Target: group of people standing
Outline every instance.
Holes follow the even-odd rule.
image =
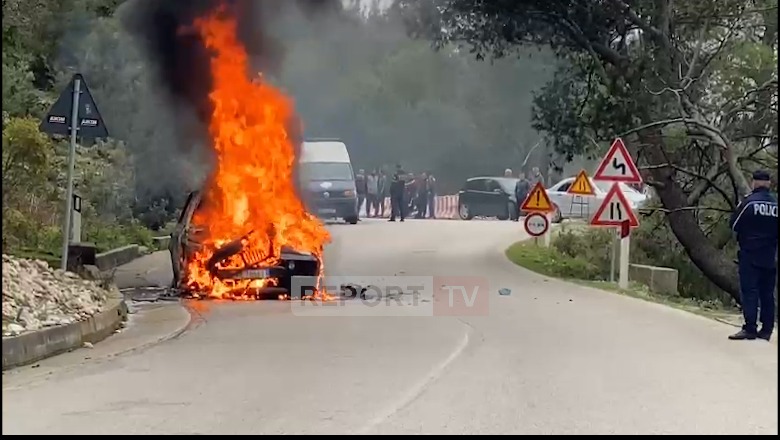
[[[396,221],[396,217],[400,217],[400,221],[413,214],[417,219],[430,218],[435,218],[436,179],[431,172],[417,174],[405,172],[399,164],[392,176],[388,176],[384,169],[375,169],[366,175],[365,169],[360,169],[355,179],[359,208],[366,204],[366,217],[385,217],[385,198],[390,197],[391,204],[390,221]]]
[[[544,185],[544,178],[538,167],[533,167],[530,176],[528,178],[522,170],[518,173],[517,178],[520,179],[516,182],[514,191],[517,202],[519,208],[535,185],[540,182]],[[514,177],[512,169],[506,169],[504,173],[504,177]],[[511,220],[518,221],[522,213],[518,212]]]

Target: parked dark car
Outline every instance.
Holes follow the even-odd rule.
[[[518,215],[518,202],[513,191],[518,179],[507,177],[475,177],[467,180],[464,185],[463,189],[459,191],[458,208],[459,217],[464,220],[470,220],[475,217],[495,217],[501,220],[515,219]]]
[[[266,266],[252,260],[252,252],[245,251],[243,243],[245,237],[238,237],[214,250],[207,267],[213,276],[228,284],[232,281],[240,284],[244,281],[249,280],[273,278],[278,280],[277,286],[258,289],[252,293],[259,297],[267,295],[287,295],[298,298],[302,292],[293,292],[293,277],[307,277],[302,279],[315,282],[319,272],[319,261],[314,256],[283,248],[280,257],[280,262],[274,266]],[[199,294],[204,292],[190,292],[190,287],[186,285],[188,279],[187,272],[188,262],[203,245],[202,238],[207,225],[196,225],[192,223],[193,216],[201,205],[202,198],[200,190],[190,193],[172,234],[169,246],[173,272],[173,286],[183,294]],[[238,255],[243,263],[243,267],[223,268],[221,263]],[[313,286],[302,285],[302,290],[310,290],[313,294]]]

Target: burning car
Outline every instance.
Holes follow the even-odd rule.
[[[190,194],[171,237],[170,250],[174,275],[173,286],[188,296],[217,299],[252,299],[267,292],[294,297],[319,284],[324,272],[323,256],[325,245],[330,242],[330,234],[323,222],[307,210],[297,188],[296,167],[302,136],[292,99],[260,75],[250,76],[250,58],[238,35],[238,21],[222,7],[194,20],[191,29],[199,34],[199,40],[209,57],[209,90],[204,91],[210,104],[203,113],[209,138],[205,144],[210,148],[211,167],[206,180],[197,191]],[[293,282],[299,275],[308,277],[303,289],[294,289]],[[311,291],[314,298],[328,298],[327,292]]]
[[[173,287],[186,296],[198,297],[241,298],[269,296],[282,296],[294,298],[315,292],[317,278],[320,273],[320,260],[313,255],[282,247],[279,256],[274,256],[273,248],[258,250],[248,246],[254,231],[248,231],[245,235],[226,242],[219,243],[215,242],[209,243],[207,226],[198,224],[195,220],[205,205],[201,190],[190,193],[172,234],[169,247],[173,272]],[[196,258],[207,256],[205,263],[206,274],[199,270],[204,264],[196,264]],[[302,289],[293,289],[293,277],[303,277],[298,284]]]

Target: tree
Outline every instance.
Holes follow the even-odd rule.
[[[435,3],[403,1],[399,5],[416,35],[431,38],[439,50],[453,43],[469,47],[477,57],[506,57],[525,45],[550,47],[566,64],[535,99],[535,126],[547,134],[559,152],[569,157],[593,152],[593,147],[618,135],[626,138],[648,175],[648,180],[659,196],[670,227],[694,264],[712,281],[739,302],[739,290],[736,266],[726,247],[729,234],[712,234],[710,224],[722,221],[749,189],[746,172],[757,166],[769,167],[777,163],[777,0],[714,0],[695,2],[673,2],[669,0],[596,0],[575,2],[560,0],[444,0]]]
[[[281,29],[296,30],[286,39],[287,51],[278,82],[291,93],[302,116],[308,137],[342,137],[349,147],[357,168],[371,168],[382,165],[391,166],[399,162],[413,171],[433,170],[442,191],[459,189],[465,179],[474,175],[500,173],[507,167],[515,169],[520,166],[527,152],[539,139],[539,133],[532,128],[529,103],[533,99],[532,91],[543,85],[554,70],[556,61],[550,52],[533,50],[533,60],[498,60],[495,65],[478,62],[466,52],[453,50],[432,54],[427,42],[409,39],[395,14],[354,17],[349,10],[340,15],[303,27],[299,21],[279,24]]]

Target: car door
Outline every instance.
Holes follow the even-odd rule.
[[[171,238],[169,242],[169,250],[171,259],[173,274],[173,287],[176,287],[180,279],[182,270],[184,246],[183,240],[186,240],[187,231],[190,226],[190,221],[196,207],[200,199],[200,194],[197,190],[189,194],[182,209],[176,225],[171,234]]]
[[[495,179],[487,179],[485,182],[486,189],[485,194],[484,211],[484,215],[493,217],[496,216],[503,216],[507,214],[507,197],[501,185]]]
[[[477,205],[477,193],[480,188],[480,184],[483,183],[478,179],[468,179],[459,194],[459,204],[463,205],[467,205],[469,208],[469,212],[473,212]]]
[[[489,195],[487,191],[486,179],[472,179],[467,183],[468,203],[471,212],[473,216],[486,216],[486,209],[489,204]]]
[[[559,209],[563,217],[571,218],[572,214],[572,196],[566,192],[574,181],[573,177],[562,181],[547,190],[549,196],[551,200]]]

